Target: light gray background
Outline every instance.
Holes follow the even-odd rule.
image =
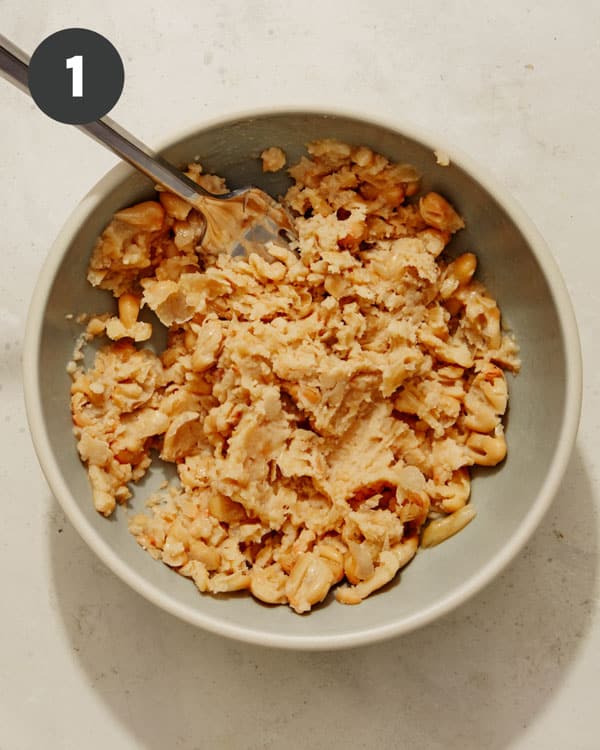
[[[106,570],[69,527],[40,473],[26,428],[20,381],[20,352],[28,303],[37,274],[52,239],[81,196],[115,163],[112,156],[72,129],[48,120],[24,96],[0,80],[0,210],[3,264],[0,280],[0,491],[3,512],[0,536],[0,750],[39,748],[183,749],[226,748],[459,748],[463,750],[596,750],[600,745],[597,699],[600,677],[598,502],[600,496],[598,346],[600,332],[598,224],[600,184],[598,73],[600,66],[600,9],[595,2],[545,2],[543,11],[514,0],[504,3],[356,1],[147,2],[115,0],[66,2],[0,0],[2,32],[29,51],[56,29],[80,25],[100,31],[118,47],[126,67],[125,90],[113,116],[152,145],[207,118],[264,105],[337,105],[413,121],[443,135],[489,167],[522,203],[549,242],[565,275],[581,328],[586,375],[583,418],[578,443],[558,497],[533,540],[512,566],[480,595],[438,623],[396,641],[348,652],[297,654],[244,646],[195,630],[148,604]]]

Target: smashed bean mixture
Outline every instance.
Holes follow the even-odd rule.
[[[128,485],[144,476],[155,449],[163,460],[176,464],[180,481],[149,499],[147,513],[130,517],[129,526],[140,546],[210,594],[247,589],[258,599],[306,613],[334,588],[337,601],[354,605],[393,579],[419,547],[436,544],[465,526],[475,515],[469,502],[471,465],[494,466],[507,455],[502,420],[507,404],[506,370],[518,371],[517,346],[502,329],[499,306],[475,276],[476,257],[469,252],[450,262],[441,254],[464,220],[442,196],[432,192],[419,197],[419,177],[411,166],[393,163],[369,149],[325,139],[308,145],[308,156],[288,170],[294,182],[282,202],[294,214],[298,241],[287,249],[270,245],[273,263],[255,254],[244,260],[201,248],[203,216],[171,193],[117,212],[94,249],[87,276],[92,285],[114,292],[119,314],[91,317],[85,338],[104,336],[111,340],[98,351],[93,366],[85,369],[80,358],[71,363],[72,413],[80,456],[87,466],[96,509],[107,517],[132,495]],[[160,354],[142,346],[152,335],[152,324],[137,319],[141,307],[149,307],[168,330],[168,345]],[[192,164],[187,174],[213,193],[226,192],[224,181]]]

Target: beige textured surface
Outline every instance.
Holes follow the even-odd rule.
[[[55,29],[82,24],[109,35],[123,54],[127,76],[125,94],[113,115],[152,144],[177,128],[246,106],[289,103],[357,105],[375,114],[400,114],[440,132],[490,168],[523,204],[552,246],[572,293],[581,328],[587,379],[580,439],[554,507],[526,550],[496,583],[443,621],[388,644],[333,654],[289,654],[237,645],[187,626],[146,603],[105,569],[66,524],[39,471],[27,433],[20,392],[19,356],[26,309],[37,272],[51,239],[80,197],[115,160],[81,136],[46,119],[21,95],[0,81],[0,194],[2,198],[4,273],[0,281],[1,484],[4,507],[0,573],[5,602],[0,645],[0,748],[162,748],[397,747],[399,739],[423,748],[595,749],[597,745],[596,692],[600,671],[600,620],[598,613],[599,392],[597,382],[598,295],[591,283],[600,269],[589,227],[595,222],[600,165],[596,144],[600,113],[593,95],[600,58],[597,36],[600,13],[593,2],[570,7],[551,0],[540,11],[515,2],[472,7],[465,17],[463,4],[426,1],[409,9],[398,3],[212,3],[210,11],[194,2],[179,2],[177,16],[168,4],[131,2],[27,4],[2,2],[3,32],[29,51]],[[180,71],[195,69],[199,86],[192,97]],[[274,65],[272,82],[264,73]]]

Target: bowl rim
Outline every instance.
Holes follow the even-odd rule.
[[[374,643],[415,630],[450,612],[482,589],[512,561],[534,532],[555,496],[568,463],[576,438],[582,404],[582,360],[580,342],[574,310],[558,266],[547,244],[530,218],[499,181],[460,149],[425,128],[396,117],[365,117],[362,113],[339,107],[283,106],[275,109],[268,107],[242,111],[205,119],[165,140],[155,151],[160,152],[201,131],[242,121],[280,115],[301,114],[338,118],[347,118],[381,127],[414,140],[431,149],[445,151],[453,162],[479,182],[506,212],[522,234],[539,264],[548,285],[559,321],[566,362],[565,396],[560,433],[549,471],[530,510],[523,519],[518,530],[481,569],[436,603],[408,617],[342,635],[310,635],[304,636],[268,633],[199,612],[175,600],[119,559],[86,519],[62,476],[51,449],[50,438],[42,417],[42,405],[38,374],[38,356],[45,310],[51,288],[65,251],[83,221],[110,192],[136,170],[123,162],[109,170],[88,192],[71,213],[59,232],[40,270],[28,311],[23,348],[22,367],[26,414],[35,450],[41,467],[52,492],[78,533],[109,569],[141,595],[162,609],[195,626],[247,643],[296,650],[333,650]]]

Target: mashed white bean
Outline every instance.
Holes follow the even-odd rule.
[[[288,171],[294,181],[283,201],[295,216],[298,244],[288,249],[272,247],[272,264],[254,254],[244,261],[201,248],[202,216],[168,192],[118,213],[98,241],[90,262],[88,281],[120,297],[120,316],[100,315],[88,321],[88,335],[112,338],[98,353],[91,368],[72,362],[72,412],[80,456],[87,465],[97,511],[107,515],[132,495],[128,485],[145,475],[153,449],[178,466],[179,482],[149,500],[149,512],[130,518],[130,532],[149,553],[194,581],[200,591],[214,593],[245,589],[264,602],[285,603],[302,613],[324,599],[333,586],[338,600],[353,605],[391,580],[414,555],[427,522],[457,514],[455,522],[435,523],[425,542],[434,545],[469,522],[475,512],[461,512],[469,499],[471,465],[495,465],[507,455],[502,423],[508,396],[504,370],[518,370],[517,345],[502,329],[499,308],[484,286],[473,278],[477,260],[470,252],[449,263],[442,252],[464,220],[444,198],[434,192],[418,197],[419,177],[411,166],[393,163],[367,148],[328,140],[308,144],[308,155]],[[147,305],[169,331],[167,349],[157,354],[139,343],[151,337],[152,326],[137,320],[138,309]],[[192,165],[188,174],[214,193],[226,190],[223,180]]]

